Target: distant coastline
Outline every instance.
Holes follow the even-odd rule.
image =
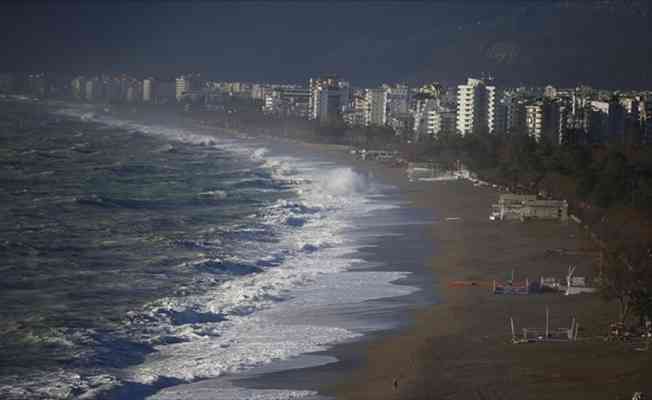
[[[349,162],[362,166],[398,188],[409,197],[413,207],[430,209],[443,218],[432,226],[432,237],[425,241],[438,248],[437,254],[428,264],[435,278],[432,288],[442,295],[442,303],[417,312],[412,326],[396,335],[375,339],[369,344],[365,364],[355,368],[350,376],[338,376],[319,389],[321,393],[344,399],[370,399],[486,396],[490,398],[528,398],[533,393],[543,393],[557,399],[568,399],[586,396],[599,399],[626,398],[636,391],[650,392],[652,388],[645,378],[650,375],[650,352],[642,353],[616,343],[604,344],[605,328],[618,317],[614,304],[607,306],[595,295],[562,296],[550,294],[515,297],[494,296],[482,288],[450,288],[446,283],[457,280],[487,280],[507,277],[513,269],[521,277],[562,276],[568,264],[578,265],[578,273],[590,276],[595,273],[596,258],[575,255],[587,251],[599,251],[577,224],[536,223],[532,224],[509,223],[496,225],[488,220],[489,206],[496,198],[497,192],[489,187],[476,187],[464,182],[408,182],[402,168],[392,168],[377,162],[352,159],[340,145],[316,144],[310,145],[325,152],[334,151]],[[512,316],[519,326],[540,327],[546,306],[550,309],[554,326],[565,326],[572,315],[581,323],[581,341],[572,346],[551,344],[516,346],[508,343],[510,335],[506,322]],[[269,136],[269,130],[252,131],[210,126],[205,119],[193,115],[140,112],[137,108],[112,111],[136,118],[175,120],[181,124],[200,125],[233,136],[254,135]],[[549,249],[569,249],[568,254],[551,255]],[[287,140],[301,141],[291,135],[273,135]],[[303,373],[320,375],[326,370],[319,369]],[[611,384],[613,375],[619,376],[617,388]]]

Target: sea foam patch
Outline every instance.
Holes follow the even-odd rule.
[[[382,195],[385,189],[349,168],[330,163],[285,156],[274,156],[267,147],[234,139],[216,138],[196,130],[135,123],[96,113],[85,110],[63,110],[63,114],[143,134],[161,136],[169,140],[218,148],[255,161],[263,173],[236,177],[227,187],[198,192],[198,196],[227,200],[244,190],[280,190],[287,193],[286,197],[272,202],[250,217],[251,226],[226,228],[225,235],[242,240],[242,247],[229,247],[229,259],[241,266],[252,266],[242,274],[230,274],[227,279],[198,278],[194,290],[178,290],[174,296],[161,298],[132,313],[124,322],[135,321],[148,328],[139,330],[142,340],[153,345],[156,351],[148,356],[143,363],[129,368],[121,378],[125,382],[154,385],[165,378],[188,382],[246,371],[279,360],[287,360],[302,354],[324,350],[334,343],[360,338],[361,332],[386,327],[337,317],[337,310],[363,309],[362,302],[413,293],[417,288],[393,284],[408,275],[402,272],[356,271],[357,266],[366,264],[354,256],[359,246],[355,235],[350,233],[355,226],[352,220],[397,207]],[[235,387],[224,393],[227,398],[299,398],[314,394],[310,392],[276,391],[243,391]],[[197,271],[198,277],[222,272],[223,263],[203,256],[188,265]],[[158,398],[176,398],[174,389],[165,389]],[[205,398],[199,390],[182,398]],[[273,240],[259,240],[271,232]],[[310,314],[322,317],[301,318]],[[320,314],[319,310],[333,311]]]

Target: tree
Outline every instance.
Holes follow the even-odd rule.
[[[638,244],[631,244],[627,246],[621,243],[602,249],[602,262],[598,283],[599,292],[605,301],[617,301],[619,305],[619,314],[620,322],[625,324],[632,310],[641,320],[652,315],[652,258],[649,247]]]
[[[629,315],[631,308],[633,277],[628,267],[623,261],[623,250],[621,246],[602,249],[602,264],[599,273],[598,288],[600,294],[605,301],[617,301],[619,305],[619,318],[621,323],[625,323]]]
[[[592,197],[593,202],[601,207],[606,208],[622,200],[626,193],[627,185],[627,161],[623,154],[618,152],[608,153],[607,159],[598,164],[599,173],[597,182],[593,190]]]
[[[629,259],[633,267],[634,285],[632,292],[632,299],[631,303],[632,310],[639,318],[641,325],[643,324],[645,318],[652,318],[652,254],[649,246],[638,245],[633,247],[629,252]]]

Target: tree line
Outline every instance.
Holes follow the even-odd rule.
[[[442,136],[426,143],[416,158],[435,160],[445,163],[461,160],[473,170],[489,180],[509,187],[511,191],[541,193],[568,200],[572,212],[580,216],[597,235],[602,257],[597,272],[597,286],[603,299],[619,303],[620,319],[623,324],[633,315],[642,323],[652,315],[652,146],[614,144],[592,145],[571,144],[557,145],[542,140],[538,142],[527,135],[494,135],[470,134],[465,136],[455,135]]]

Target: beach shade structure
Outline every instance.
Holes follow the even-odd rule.
[[[568,271],[566,278],[566,287],[561,289],[564,289],[564,295],[571,295],[585,293],[594,293],[597,289],[589,286],[588,288],[585,277],[574,276],[576,266],[569,266]]]
[[[517,338],[515,325],[513,317],[510,317],[510,327],[512,338],[511,342],[515,344],[524,343],[547,342],[562,342],[577,341],[579,332],[579,324],[574,317],[571,318],[571,322],[569,328],[551,328],[550,323],[550,311],[548,307],[546,307],[545,314],[545,324],[544,328],[521,328],[522,336]]]

